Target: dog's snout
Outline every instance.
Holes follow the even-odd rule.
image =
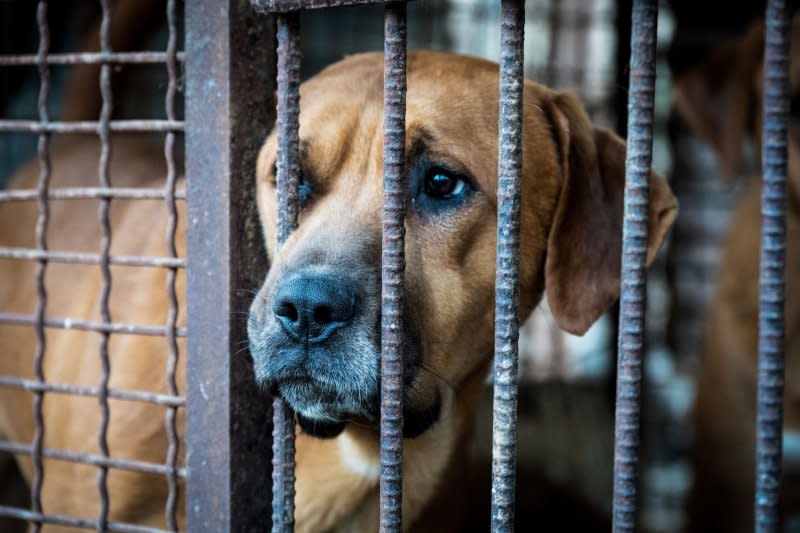
[[[306,274],[290,278],[281,285],[275,295],[273,302],[273,312],[276,318],[291,337],[301,341],[318,342],[326,340],[334,331],[346,325],[352,320],[355,310],[355,294],[343,280],[333,277]]]

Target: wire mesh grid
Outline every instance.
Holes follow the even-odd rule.
[[[0,323],[31,328],[36,336],[33,379],[0,375],[0,387],[31,392],[35,430],[31,442],[1,442],[0,451],[31,457],[31,510],[0,507],[0,514],[30,521],[35,531],[45,524],[57,524],[104,531],[158,531],[153,528],[117,522],[112,519],[108,480],[110,468],[164,475],[169,490],[164,509],[166,527],[174,531],[178,526],[177,491],[186,471],[180,467],[177,411],[185,402],[177,387],[178,339],[187,334],[178,321],[179,301],[175,278],[185,265],[177,250],[178,201],[186,197],[177,187],[175,136],[184,129],[175,112],[176,71],[183,57],[177,50],[174,0],[168,1],[169,41],[167,52],[133,54],[112,52],[108,38],[111,10],[104,0],[99,54],[48,54],[47,1],[38,2],[39,48],[36,56],[0,57],[0,66],[37,65],[41,77],[38,121],[0,120],[0,130],[38,134],[38,188],[0,192],[0,202],[37,202],[35,247],[0,247],[0,259],[35,263],[36,306],[33,313],[1,312]],[[615,531],[633,531],[637,509],[639,387],[643,329],[644,278],[641,232],[647,223],[647,182],[652,144],[653,58],[656,3],[642,0],[634,3],[633,50],[631,61],[631,144],[628,161],[630,192],[626,191],[626,239],[632,243],[623,250],[623,315],[620,330],[620,387],[618,393],[617,474],[614,505]],[[762,301],[764,369],[759,381],[766,386],[759,413],[768,431],[759,449],[759,459],[767,471],[759,476],[759,490],[767,494],[758,500],[761,529],[775,530],[781,440],[773,436],[780,429],[781,379],[782,292],[786,156],[785,149],[786,79],[785,40],[787,15],[782,2],[772,0],[766,22],[775,26],[773,49],[768,46],[767,58],[776,89],[767,91],[767,108],[775,128],[765,139],[765,265],[761,275],[766,287]],[[500,387],[500,425],[494,430],[499,452],[493,490],[493,530],[502,531],[513,529],[514,411],[516,388],[516,339],[514,223],[498,228],[499,244],[510,246],[497,272],[512,281],[498,302],[498,324],[507,323],[497,341],[498,365],[514,370],[495,384]],[[166,406],[165,429],[169,448],[163,464],[113,458],[107,441],[112,399],[150,403]],[[169,73],[165,120],[112,121],[111,65],[122,62],[164,62]],[[111,265],[166,269],[169,307],[166,324],[156,326],[114,322],[109,303],[113,280]],[[167,258],[111,254],[112,230],[110,212],[114,199],[152,199],[164,201],[168,215]],[[166,394],[124,390],[111,387],[111,337],[118,334],[163,336],[168,346]],[[99,63],[102,107],[99,121],[74,123],[50,122],[46,105],[49,88],[49,64]],[[114,188],[109,164],[113,148],[112,132],[156,131],[165,134],[166,183],[163,189]],[[279,182],[284,198],[282,241],[297,222],[292,212],[292,152],[296,158],[297,91],[299,60],[296,56],[299,34],[294,13],[279,18],[279,86],[283,75],[283,96],[289,98],[278,120],[286,118],[283,154],[289,158],[279,165]],[[50,393],[96,397],[102,417],[97,436],[98,454],[48,448],[43,402]],[[402,373],[402,359],[390,348],[384,352],[384,363],[392,372],[384,372],[385,413],[395,413],[384,426],[381,530],[400,531],[401,487],[401,405],[389,380]],[[98,265],[102,280],[99,302],[101,321],[48,316],[47,269],[51,263]],[[100,380],[94,387],[48,382],[46,372],[48,328],[91,331],[99,335]],[[98,515],[93,518],[49,514],[41,496],[46,477],[45,459],[83,463],[97,468]],[[54,133],[97,133],[101,144],[97,187],[51,189],[50,136]],[[98,221],[102,231],[101,247],[97,253],[52,251],[48,246],[51,200],[97,199]],[[293,526],[293,425],[290,412],[276,403],[273,509],[276,531],[290,531]],[[387,37],[395,32],[396,43],[387,42],[387,85],[387,117],[404,109],[404,76],[391,70],[405,60],[405,4],[388,4],[386,10]],[[503,1],[504,45],[502,49],[508,90],[521,80],[521,2]],[[520,141],[514,126],[521,111],[509,110],[508,169],[498,169],[509,181],[500,191],[513,206],[519,160],[511,145]],[[402,210],[388,198],[387,211],[395,210],[385,232],[401,245],[387,257],[402,269]],[[349,2],[277,2],[259,7],[281,11],[342,5]],[[384,173],[402,184],[402,149],[387,142],[387,165],[399,164]],[[394,122],[387,120],[387,137],[402,137],[403,123],[395,116]],[[390,306],[402,298],[402,284],[389,291]],[[625,274],[626,259],[632,259],[629,275]],[[507,104],[519,105],[511,92]]]
[[[14,328],[31,328],[35,333],[32,376],[0,375],[0,389],[32,394],[34,435],[30,442],[0,441],[0,451],[30,459],[30,510],[0,505],[0,515],[29,522],[31,531],[39,531],[45,524],[103,531],[176,531],[178,527],[180,485],[186,474],[181,462],[178,411],[186,403],[178,388],[179,337],[185,337],[185,328],[179,325],[178,272],[186,267],[176,245],[179,211],[177,203],[186,197],[178,187],[178,157],[175,140],[184,127],[176,112],[179,66],[185,58],[178,48],[178,12],[175,0],[164,3],[169,37],[165,52],[115,52],[111,47],[112,5],[106,0],[100,1],[99,52],[51,53],[47,0],[40,0],[36,14],[39,38],[38,53],[0,56],[0,67],[37,66],[39,76],[38,121],[0,119],[0,131],[38,135],[38,177],[36,189],[13,188],[0,192],[0,209],[11,204],[37,202],[34,247],[2,246],[0,258],[8,262],[35,262],[35,311],[27,315],[10,306],[0,311],[0,322],[6,334]],[[111,307],[113,283],[112,266],[162,269],[166,271],[167,318],[163,326],[114,322]],[[165,120],[111,120],[115,100],[112,91],[112,65],[145,63],[164,64],[168,79],[164,100]],[[113,413],[115,400],[163,407],[163,432],[168,444],[163,463],[113,456],[109,441],[109,427],[114,422]],[[167,253],[162,257],[111,254],[112,240],[130,237],[112,233],[113,203],[117,200],[161,200],[167,213],[165,241]],[[114,187],[111,161],[114,156],[113,134],[119,132],[164,133],[163,151],[166,173],[162,188]],[[51,65],[98,65],[102,107],[97,121],[51,121],[47,106],[51,88]],[[122,335],[165,337],[167,353],[163,393],[112,387],[112,360],[137,353],[116,353],[112,337]],[[162,476],[167,486],[162,527],[127,522],[114,516],[114,492],[109,490],[110,473],[115,470]],[[96,438],[97,453],[51,447],[49,435],[57,431],[46,415],[52,396],[94,398],[100,415]],[[89,265],[99,269],[101,284],[97,305],[100,321],[77,316],[55,317],[48,313],[54,284],[59,284],[58,273],[47,276],[52,264]],[[52,461],[89,465],[96,469],[96,488],[99,504],[96,516],[67,516],[49,507],[55,499],[44,496]],[[99,250],[95,253],[50,249],[52,201],[67,202],[92,199],[98,202],[97,222],[101,230]],[[80,331],[93,332],[99,339],[96,357],[101,376],[94,387],[76,383],[58,383],[48,379],[48,363],[66,364],[72,355],[48,348],[49,330],[54,328],[67,332]],[[52,178],[60,170],[51,152],[53,134],[96,134],[101,144],[96,170],[86,169],[86,175],[97,175],[97,186],[85,179],[79,186],[53,187]],[[127,516],[128,522],[137,522],[137,516]],[[132,435],[138,428],[128,427]]]

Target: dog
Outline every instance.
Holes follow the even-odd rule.
[[[379,465],[378,442],[382,124],[383,54],[371,53],[348,57],[301,85],[302,208],[297,229],[271,260],[272,268],[252,304],[248,324],[251,356],[259,385],[283,397],[298,414],[296,524],[297,531],[371,531],[377,529]],[[477,58],[415,51],[408,56],[407,143],[409,189],[406,228],[403,518],[406,531],[459,530],[469,511],[467,448],[492,357],[498,130],[498,66]],[[625,143],[611,132],[593,127],[577,98],[525,80],[520,278],[520,319],[525,319],[544,294],[560,327],[575,334],[583,333],[618,296],[625,151]],[[161,407],[112,399],[109,446],[113,456],[162,463],[168,452]],[[168,316],[164,271],[114,267],[111,315],[116,322],[164,324]],[[47,394],[44,404],[44,446],[97,454],[97,399]],[[101,376],[97,334],[48,329],[44,373],[48,381],[96,386]],[[45,512],[85,517],[97,516],[96,467],[46,459],[42,501]],[[159,477],[113,469],[109,471],[110,519],[163,527],[166,484]],[[153,337],[111,336],[111,388],[153,391],[166,364],[166,343]],[[112,254],[166,255],[162,230],[169,223],[162,204],[114,200],[111,213],[113,233],[126,236],[112,242]],[[103,281],[96,269],[51,263],[47,268],[48,315],[94,319]],[[94,200],[52,203],[48,236],[52,248],[96,252],[101,241]],[[121,136],[114,140],[111,174],[116,186],[142,186],[144,178],[164,176],[161,150]],[[86,185],[86,169],[97,169],[98,143],[92,138],[54,144],[51,187]],[[272,133],[259,153],[256,178],[262,229],[270,249],[276,242],[275,170],[276,138]],[[0,373],[32,377],[36,341],[32,329],[4,325],[0,331]],[[32,313],[36,295],[33,266],[26,263],[1,261],[0,278],[3,310]],[[30,392],[4,388],[0,390],[0,437],[30,443],[34,431]],[[652,259],[677,213],[677,202],[663,176],[650,175],[648,262]],[[0,212],[0,242],[8,246],[34,246],[35,204],[5,204]],[[34,188],[38,171],[34,163],[13,179],[12,188]],[[30,483],[33,470],[30,460],[20,456],[21,468]],[[180,276],[176,290],[184,302],[185,284]],[[177,246],[182,251],[185,242],[179,227]]]
[[[746,185],[734,213],[722,255],[715,292],[706,312],[693,420],[694,434],[693,458],[695,479],[689,502],[690,531],[752,531],[754,522],[755,441],[758,342],[760,208],[760,179],[755,178]],[[740,166],[743,141],[749,136],[761,141],[763,81],[764,27],[759,21],[742,38],[721,48],[677,80],[675,90],[677,107],[692,128],[708,141],[717,153],[723,173],[730,175]],[[785,292],[785,355],[786,371],[784,413],[786,431],[800,431],[800,388],[792,377],[800,370],[800,278],[800,161],[797,98],[800,84],[800,18],[794,17],[791,29],[791,112],[789,120],[788,185]],[[800,472],[784,470],[782,505],[785,511],[800,511]]]
[[[300,429],[297,441],[296,523],[299,531],[351,530],[368,532],[377,528],[379,465],[378,443],[381,204],[383,55],[372,53],[352,56],[328,68],[301,86],[300,142],[303,201],[298,228],[271,258],[272,267],[251,308],[247,329],[258,384],[282,397],[295,410]],[[498,106],[498,66],[477,58],[416,51],[408,56],[407,132],[408,210],[406,222],[403,516],[405,528],[414,531],[458,530],[463,515],[464,453],[492,356],[497,170]],[[524,90],[523,173],[521,207],[520,314],[523,320],[544,294],[560,327],[581,335],[618,296],[625,145],[614,133],[593,127],[577,98],[525,81]],[[276,243],[275,169],[277,136],[272,133],[259,154],[257,169],[258,206],[267,243]],[[664,178],[653,173],[650,178],[648,260],[652,259],[677,212],[677,202]]]

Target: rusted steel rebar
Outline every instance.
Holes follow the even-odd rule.
[[[491,531],[505,533],[514,531],[514,499],[516,473],[518,341],[519,331],[519,288],[518,283],[521,173],[522,169],[522,149],[524,10],[524,0],[502,0],[501,33],[500,88],[498,175],[497,242],[495,293],[495,348],[493,424]]]
[[[632,16],[629,105],[622,245],[620,313],[618,348],[614,460],[613,531],[619,533],[635,531],[638,497],[640,422],[640,394],[644,345],[644,322],[646,306],[646,259],[648,236],[649,177],[651,172],[652,155],[657,13],[657,0],[634,0]]]

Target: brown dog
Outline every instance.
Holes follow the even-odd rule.
[[[376,427],[378,419],[382,113],[382,54],[355,55],[329,68],[302,86],[300,128],[304,204],[298,228],[284,245],[251,309],[249,332],[257,380],[280,395],[296,410],[303,433],[297,441],[297,517],[299,531],[321,531],[348,524],[356,531],[376,529],[379,464]],[[416,52],[408,60],[407,148],[409,177],[405,288],[406,358],[405,362],[404,525],[419,531],[458,530],[465,475],[464,452],[491,357],[495,244],[498,100],[498,70],[496,64],[468,57]],[[574,97],[526,81],[525,98],[520,281],[522,318],[536,305],[544,291],[558,324],[572,333],[582,333],[612,303],[618,293],[625,144],[610,132],[594,128]],[[651,175],[649,259],[653,257],[676,212],[677,204],[663,177]],[[275,243],[274,133],[260,153],[257,177],[261,217],[268,243]]]
[[[758,301],[760,221],[760,179],[754,178],[747,186],[731,222],[730,232],[724,249],[715,296],[708,307],[694,414],[694,448],[695,482],[690,502],[690,521],[692,531],[753,531],[754,514],[756,386],[758,347]],[[731,175],[738,167],[744,138],[753,136],[760,141],[762,120],[764,29],[758,23],[743,38],[719,50],[707,60],[678,80],[676,90],[678,107],[694,128],[709,141],[717,152],[724,172]],[[789,195],[787,220],[786,291],[786,390],[784,413],[787,430],[800,430],[800,388],[795,378],[800,368],[800,279],[797,272],[800,267],[800,148],[797,125],[797,95],[793,93],[789,133]],[[796,473],[785,472],[783,500],[787,509],[800,509],[800,481]],[[800,86],[800,20],[796,17],[793,24],[791,84],[795,92]]]
[[[297,443],[297,531],[349,530],[370,531],[377,529],[378,464],[377,431],[381,202],[382,54],[351,56],[301,86],[302,194],[304,201],[299,228],[284,245],[252,307],[249,328],[256,375],[263,386],[281,394],[296,409],[302,430]],[[406,255],[406,376],[404,466],[404,525],[415,531],[458,530],[466,513],[467,446],[492,353],[498,114],[498,67],[490,61],[419,51],[408,56],[408,133],[409,180]],[[576,334],[584,331],[618,295],[625,143],[613,134],[593,127],[576,98],[526,81],[522,201],[521,312],[523,320],[545,292],[560,326]],[[141,404],[114,401],[109,435],[113,455],[161,463],[166,455],[162,410]],[[153,324],[167,320],[163,271],[116,267],[111,314],[115,321]],[[45,376],[52,382],[96,385],[99,375],[96,335],[65,330],[48,330]],[[96,453],[97,400],[47,395],[45,445]],[[94,468],[47,460],[43,502],[45,511],[90,517],[97,513]],[[112,336],[112,387],[141,390],[152,386],[165,363],[164,341],[132,336]],[[161,479],[111,470],[111,519],[160,525],[166,487]],[[126,237],[114,242],[113,254],[164,255],[163,232],[150,229],[166,223],[163,206],[114,202],[113,232]],[[53,265],[48,267],[49,315],[94,318],[101,280],[95,270]],[[99,234],[93,202],[54,204],[50,226],[50,245],[55,248],[96,250]],[[122,139],[116,141],[112,175],[119,186],[141,184],[141,176],[161,176],[160,153]],[[31,375],[35,341],[31,330],[4,326],[0,335],[0,374]],[[65,143],[54,150],[52,187],[87,183],[81,173],[96,166],[97,148]],[[31,313],[35,294],[30,264],[1,262],[3,309]],[[33,435],[30,393],[3,389],[0,435],[28,443]],[[267,242],[275,243],[274,165],[276,140],[272,134],[260,154],[257,174],[260,212]],[[664,178],[652,174],[648,260],[653,257],[678,208]],[[0,210],[3,245],[30,246],[37,208],[16,203]],[[33,187],[37,168],[31,167],[14,180],[14,187]],[[30,480],[31,464],[21,461]]]

